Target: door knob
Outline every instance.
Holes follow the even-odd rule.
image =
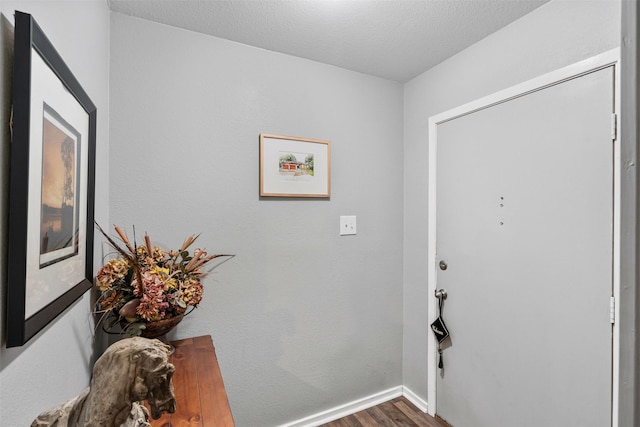
[[[443,289],[440,289],[435,291],[435,297],[438,299],[446,299],[447,297],[447,291]]]

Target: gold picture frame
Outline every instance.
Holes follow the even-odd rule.
[[[259,193],[261,197],[326,198],[330,198],[330,141],[326,140],[266,134],[260,134],[260,186]]]

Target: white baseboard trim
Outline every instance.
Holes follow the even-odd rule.
[[[398,397],[403,396],[425,413],[427,412],[427,402],[422,399],[405,386],[397,386],[363,398],[354,401],[289,423],[283,424],[277,427],[315,427],[355,413]]]
[[[403,385],[403,396],[418,408],[425,413],[429,412],[428,411],[428,406],[427,401],[421,398],[407,387]]]
[[[290,423],[284,424],[278,427],[313,427],[321,425],[352,414],[371,407],[402,395],[403,386],[398,386],[361,399],[348,403]]]

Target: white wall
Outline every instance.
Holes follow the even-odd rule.
[[[96,191],[96,218],[104,222],[108,221],[108,73],[109,17],[106,1],[1,1],[0,52],[0,121],[2,129],[0,133],[0,186],[3,202],[0,211],[0,243],[0,281],[3,291],[0,296],[0,324],[3,332],[0,353],[0,424],[4,426],[27,426],[42,411],[55,404],[61,403],[76,395],[88,385],[93,354],[93,342],[88,293],[43,331],[22,347],[6,349],[4,345],[5,333],[5,305],[8,178],[10,137],[8,124],[11,101],[11,84],[13,57],[13,14],[15,10],[32,14],[95,104],[98,112]]]
[[[111,14],[111,108],[110,217],[114,224],[149,232],[153,240],[167,246],[179,246],[187,234],[202,232],[199,243],[211,252],[232,252],[238,256],[218,269],[206,284],[203,304],[180,324],[174,338],[212,334],[237,426],[271,426],[290,421],[402,384],[402,85],[321,64],[117,14]],[[261,200],[258,195],[258,137],[261,132],[331,140],[332,200]],[[357,236],[339,237],[339,215],[357,215]]]
[[[404,88],[405,175],[404,182],[405,205],[404,212],[404,316],[403,383],[426,401],[427,391],[427,347],[428,325],[432,319],[426,310],[431,295],[427,295],[427,209],[428,117],[439,113],[613,48],[619,45],[620,23],[620,2],[613,0],[589,1],[554,0],[410,81]]]

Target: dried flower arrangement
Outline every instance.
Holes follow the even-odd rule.
[[[134,236],[133,244],[119,226],[113,226],[123,245],[119,244],[97,224],[95,225],[119,255],[105,263],[97,273],[95,285],[102,292],[96,303],[96,311],[102,315],[103,330],[110,331],[115,325],[119,325],[126,336],[143,335],[151,338],[167,332],[167,326],[172,327],[180,321],[185,314],[188,307],[196,308],[202,299],[203,289],[202,280],[206,273],[203,268],[206,264],[219,257],[233,257],[234,255],[219,254],[209,255],[202,249],[195,249],[192,256],[188,250],[198,236],[190,235],[179,249],[166,252],[163,248],[152,245],[150,237],[145,233],[144,244],[137,245]],[[154,322],[163,326],[153,327]]]

